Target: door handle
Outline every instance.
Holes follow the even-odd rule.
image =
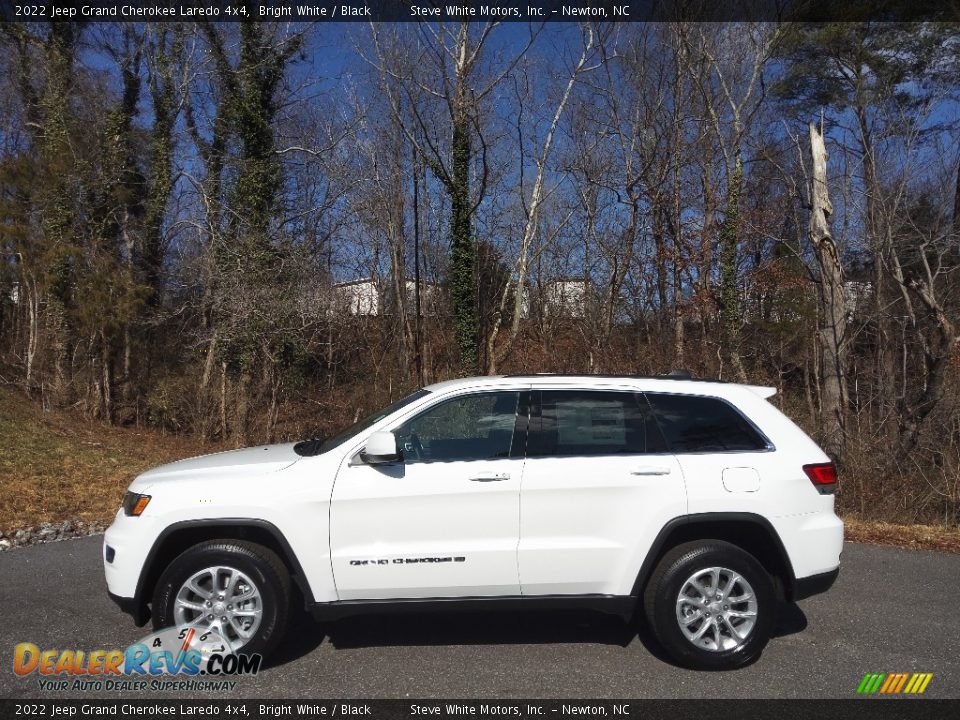
[[[475,482],[493,482],[509,480],[511,475],[508,473],[489,473],[487,474],[482,474],[469,478],[470,481]]]
[[[639,466],[630,471],[632,475],[647,476],[659,476],[671,474],[671,470],[669,467],[659,466]]]

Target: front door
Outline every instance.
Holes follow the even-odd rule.
[[[330,514],[331,554],[338,595],[341,600],[520,595],[516,551],[519,534],[519,493],[524,460],[526,405],[520,402],[525,392],[517,390],[468,393],[441,400],[392,429],[404,456],[401,463],[376,466],[363,464],[357,457],[341,466],[333,491]]]

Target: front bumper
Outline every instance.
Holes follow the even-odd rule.
[[[120,510],[104,536],[102,558],[108,593],[112,600],[126,613],[130,615],[138,626],[144,625],[149,618],[149,611],[141,594],[140,582],[141,574],[157,535],[157,523],[148,516],[128,517]]]
[[[121,597],[108,591],[109,598],[125,613],[130,615],[137,627],[142,627],[149,620],[150,614],[144,603],[135,598],[131,598]]]
[[[141,572],[146,563],[150,551],[158,535],[158,521],[147,516],[127,517],[121,509],[104,535],[103,563],[106,580],[110,593],[122,597],[132,598],[136,595]],[[113,551],[112,559],[108,562],[108,547]]]

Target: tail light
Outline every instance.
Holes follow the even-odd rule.
[[[834,462],[809,464],[803,466],[803,470],[820,494],[834,494],[837,481],[837,471]]]

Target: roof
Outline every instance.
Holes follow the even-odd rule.
[[[693,378],[689,371],[681,370],[674,370],[669,373],[664,375],[607,374],[568,374],[546,373],[515,374],[502,376],[507,377],[524,378],[522,377],[539,378],[545,377],[552,378],[612,378],[619,379],[623,378],[642,379],[653,379],[686,380],[700,382],[709,382],[726,383],[727,381],[715,379],[705,379]]]
[[[524,385],[528,384],[533,387],[562,386],[574,386],[580,388],[619,386],[633,386],[635,380],[647,390],[678,391],[693,394],[704,394],[705,387],[711,387],[714,395],[723,396],[745,389],[762,398],[768,398],[776,393],[776,389],[768,386],[738,384],[720,380],[691,378],[688,374],[677,374],[653,376],[637,375],[605,375],[536,373],[538,374],[485,376],[462,378],[444,381],[427,386],[425,389],[435,392],[474,387],[479,388]]]

